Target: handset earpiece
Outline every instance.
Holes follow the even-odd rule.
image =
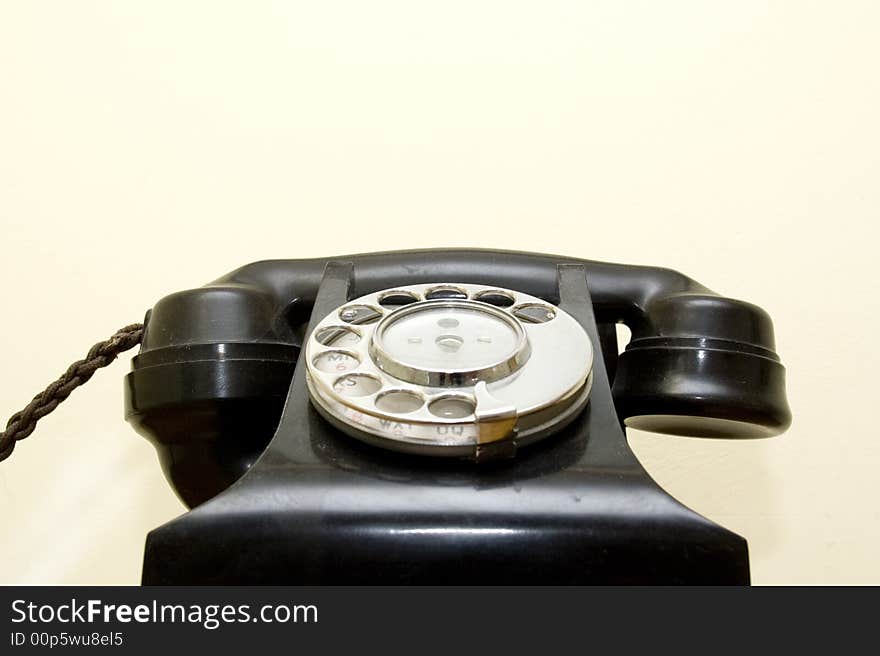
[[[677,293],[656,298],[646,305],[642,321],[634,327],[632,339],[618,361],[613,390],[617,410],[625,425],[635,429],[679,435],[720,438],[756,438],[773,436],[785,431],[792,421],[785,393],[785,371],[776,352],[772,321],[762,309],[749,303],[704,293]]]
[[[165,474],[180,498],[192,508],[221,492],[243,475],[264,450],[276,429],[299,352],[292,327],[283,319],[284,310],[266,292],[253,286],[226,283],[178,292],[162,298],[148,314],[141,352],[134,358],[125,384],[125,418],[155,446]]]

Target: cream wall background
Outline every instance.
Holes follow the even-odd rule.
[[[880,4],[872,2],[325,2],[7,2],[0,3],[0,305],[0,407],[4,420],[96,341],[133,321],[164,294],[204,283],[249,261],[411,247],[474,246],[518,249],[677,268],[719,292],[761,304],[774,318],[795,420],[786,436],[768,441],[722,442],[631,433],[632,445],[653,476],[681,501],[749,538],[755,583],[880,582],[876,373],[880,364],[872,322],[880,321],[875,263],[880,201]],[[122,420],[122,378],[128,367],[127,356],[99,374],[38,428],[0,468],[0,583],[137,583],[145,533],[183,511],[161,475],[153,450]]]

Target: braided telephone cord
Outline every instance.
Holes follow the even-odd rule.
[[[39,394],[22,410],[11,417],[6,426],[6,430],[0,433],[0,462],[11,456],[17,442],[29,436],[34,430],[38,421],[43,417],[50,413],[78,387],[88,381],[97,370],[112,363],[119,354],[132,348],[142,341],[144,328],[142,324],[132,324],[119,330],[107,340],[95,344],[89,351],[85,359],[73,363],[64,374]]]

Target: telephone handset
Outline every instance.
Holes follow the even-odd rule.
[[[776,353],[771,318],[756,305],[721,297],[675,271],[514,252],[466,250],[422,250],[252,263],[206,286],[165,296],[147,314],[141,349],[126,380],[126,418],[155,445],[168,480],[191,511],[149,534],[144,567],[144,583],[471,583],[748,582],[746,541],[678,504],[649,478],[626,444],[623,426],[675,434],[729,438],[767,437],[783,432],[790,423],[782,364]],[[628,325],[632,339],[618,358],[615,323]]]

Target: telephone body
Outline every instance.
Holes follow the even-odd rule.
[[[771,319],[760,307],[718,295],[676,271],[518,252],[443,249],[352,255],[321,259],[263,261],[247,265],[205,286],[165,296],[146,315],[143,343],[125,383],[126,419],[155,445],[167,480],[191,511],[148,533],[143,570],[144,584],[662,584],[749,583],[747,541],[681,505],[650,479],[626,443],[625,426],[676,434],[724,438],[768,437],[785,431],[791,420]],[[632,340],[618,357],[616,323],[629,326]]]

